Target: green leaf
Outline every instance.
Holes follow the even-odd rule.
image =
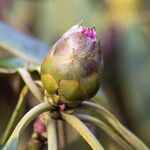
[[[120,146],[125,149],[131,150],[131,148],[126,141],[125,141],[117,134],[105,123],[101,120],[97,118],[90,115],[80,114],[76,114],[78,118],[82,120],[83,121],[84,121],[94,124],[101,129],[105,131],[105,133],[106,133]]]
[[[22,110],[23,112],[25,106],[25,102],[24,99],[28,91],[28,87],[26,86],[24,86],[19,96],[19,98],[16,106],[13,113],[12,114],[12,115],[3,134],[1,139],[1,143],[2,145],[5,144],[5,143],[8,139],[11,133],[20,119],[20,114],[22,114]]]
[[[47,118],[47,131],[48,145],[48,150],[57,150],[58,148],[57,136],[56,125],[56,120],[49,118]]]
[[[63,119],[67,122],[74,128],[76,129],[76,130],[85,140],[93,150],[102,150],[104,149],[100,143],[96,138],[91,132],[84,124],[83,122],[78,119],[78,118],[73,115],[62,112],[61,111],[61,115],[62,119]]]
[[[100,118],[98,117],[100,116],[104,119],[105,123],[106,123],[118,134],[131,146],[135,149],[143,149],[148,150],[147,144],[146,146],[142,141],[126,128],[122,125],[114,115],[106,109],[100,105],[94,104],[95,103],[85,101],[80,105],[82,106],[88,110],[92,111],[93,113],[95,110],[96,114],[97,112],[96,117]]]
[[[38,41],[38,40],[24,34],[16,30],[4,23],[0,21],[0,66],[7,67],[12,67],[16,68],[17,67],[21,67],[27,63],[27,62],[33,64],[31,63],[40,62],[44,57],[48,51],[49,47],[44,44]]]

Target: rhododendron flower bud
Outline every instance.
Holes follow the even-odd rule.
[[[94,27],[88,28],[83,25],[83,23],[79,23],[68,30],[54,45],[44,60],[42,64],[41,71],[41,79],[45,88],[48,93],[52,95],[57,94],[59,98],[60,103],[64,103],[69,106],[73,107],[77,105],[81,102],[94,96],[97,92],[99,88],[102,71],[100,67],[102,63],[102,56],[100,46],[100,42],[97,38],[95,29]]]

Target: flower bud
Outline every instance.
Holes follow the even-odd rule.
[[[81,22],[68,30],[54,45],[51,50],[47,55],[42,64],[41,69],[41,79],[46,90],[51,95],[55,94],[59,95],[60,103],[64,103],[71,107],[73,107],[77,105],[81,102],[94,96],[97,92],[99,88],[102,71],[100,67],[102,63],[102,58],[100,46],[100,42],[96,36],[96,32],[94,27],[88,28],[85,27],[82,22]]]

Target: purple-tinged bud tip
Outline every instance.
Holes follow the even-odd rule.
[[[82,34],[87,37],[92,38],[90,39],[94,42],[97,40],[96,37],[95,27],[87,28],[84,26],[82,30]]]
[[[63,35],[67,37],[73,33],[77,33],[78,32],[82,33],[83,37],[88,37],[93,41],[91,42],[96,42],[97,40],[95,28],[94,26],[89,28],[88,28],[85,26],[83,21],[82,20],[79,24],[75,25],[71,28],[69,29],[71,30],[69,30]]]

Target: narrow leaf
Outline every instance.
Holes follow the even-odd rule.
[[[10,147],[10,150],[12,146],[14,149],[15,150],[16,150],[18,146],[18,142],[21,134],[26,127],[40,114],[49,110],[53,109],[53,108],[49,103],[45,102],[43,103],[42,103],[38,105],[33,108],[28,112],[27,112],[24,116],[19,122],[14,130],[6,143],[2,149],[5,150],[9,150]]]
[[[43,94],[42,93],[34,82],[28,71],[24,68],[19,68],[18,71],[21,76],[28,87],[34,96],[40,101],[42,101],[43,97]]]
[[[124,149],[132,150],[133,148],[117,134],[105,123],[99,119],[96,118],[89,115],[79,114],[77,114],[77,118],[78,116],[81,120],[86,121],[87,121],[94,124],[106,132],[116,143]]]
[[[9,121],[5,131],[2,137],[1,142],[2,145],[5,144],[5,143],[10,135],[12,131],[14,128],[14,127],[16,124],[18,120],[17,119],[18,114],[19,114],[22,109],[24,103],[23,103],[26,93],[27,95],[28,90],[27,86],[24,86],[19,96],[19,98],[17,104],[13,113]]]
[[[48,140],[48,150],[57,150],[58,149],[57,144],[58,146],[57,142],[57,138],[56,127],[56,120],[48,118],[47,123],[47,132],[48,138],[47,136]]]
[[[91,111],[95,111],[97,113],[97,117],[101,116],[108,124],[109,125],[129,144],[134,148],[137,149],[142,149],[147,150],[149,149],[142,141],[126,128],[121,124],[115,116],[106,109],[103,107],[99,105],[95,104],[91,102],[84,102],[80,105],[86,108]]]
[[[96,138],[84,124],[83,122],[78,119],[78,118],[73,115],[68,114],[61,112],[62,118],[66,121],[73,127],[78,131],[78,132],[86,141],[91,147],[93,150],[102,150],[104,149],[97,139]]]

